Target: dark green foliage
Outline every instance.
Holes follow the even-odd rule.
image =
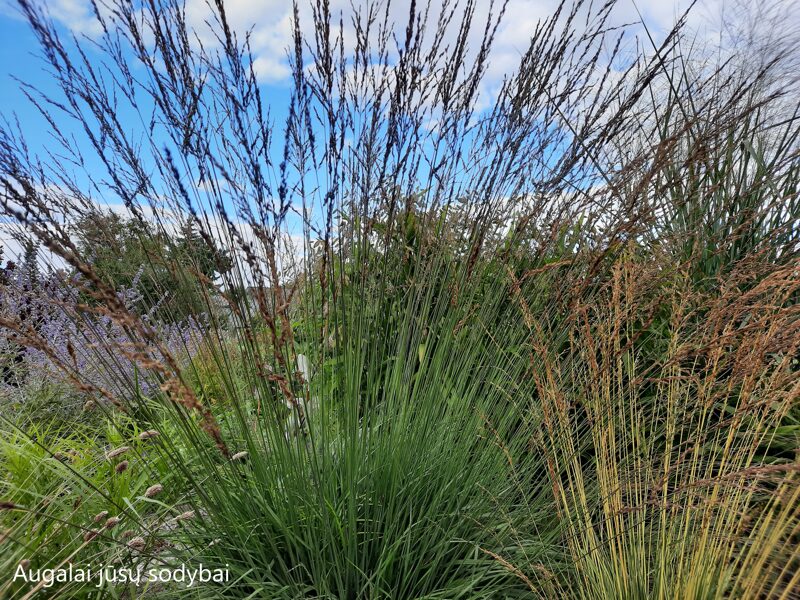
[[[209,304],[204,297],[203,284],[207,287],[219,274],[227,272],[231,267],[231,260],[226,250],[208,245],[191,222],[187,221],[174,235],[170,235],[156,225],[132,217],[126,218],[114,212],[103,213],[98,211],[85,216],[74,225],[73,229],[77,239],[78,247],[97,275],[113,289],[135,289],[141,296],[140,306],[136,307],[143,315],[153,311],[158,319],[169,321],[180,321],[189,316],[199,316],[207,310]]]

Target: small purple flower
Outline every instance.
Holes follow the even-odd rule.
[[[93,313],[80,307],[82,300],[78,293],[82,280],[80,276],[70,276],[60,270],[41,275],[36,268],[23,266],[5,269],[0,291],[0,315],[24,327],[31,327],[47,344],[47,350],[28,346],[16,331],[0,327],[0,360],[3,370],[0,386],[11,396],[24,402],[25,394],[19,388],[21,384],[36,381],[70,383],[66,370],[86,386],[102,389],[119,398],[128,398],[137,393],[147,396],[158,391],[160,383],[158,374],[140,366],[148,356],[150,364],[163,364],[164,358],[154,345],[136,337],[108,315]],[[154,317],[156,306],[147,313],[138,317],[144,325],[154,331],[162,348],[177,360],[193,355],[198,349],[204,328],[199,318],[190,318],[178,323],[160,323]],[[144,295],[137,289],[144,269],[140,269],[129,288],[118,290],[117,297],[132,314]]]

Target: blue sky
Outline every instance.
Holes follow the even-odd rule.
[[[35,37],[24,22],[0,12],[0,90],[2,90],[2,103],[0,111],[4,117],[10,117],[12,111],[17,113],[22,123],[38,123],[41,127],[28,127],[26,134],[30,136],[31,143],[38,146],[46,140],[38,113],[27,100],[12,76],[23,78],[40,86],[47,87],[50,81],[43,69],[42,61],[34,55],[38,52]]]
[[[266,93],[280,97],[286,94],[289,71],[285,56],[291,33],[291,0],[226,0],[228,20],[237,32],[251,31],[257,71]],[[38,87],[48,88],[49,78],[34,55],[37,51],[36,41],[21,18],[13,0],[0,0],[0,90],[3,96],[0,111],[4,116],[15,110],[27,124],[34,114],[10,76],[16,75]],[[499,32],[487,78],[489,88],[511,69],[526,46],[530,33],[537,22],[553,12],[559,0],[510,0],[504,21]],[[640,14],[657,39],[663,35],[690,4],[691,0],[619,0],[614,10],[614,23],[637,23]],[[700,0],[691,13],[688,25],[702,37],[713,42],[719,35],[721,15],[733,22],[741,18],[742,7],[764,5],[764,0],[754,3],[750,0]],[[98,31],[88,0],[33,0],[46,5],[57,22],[79,35],[93,35]],[[187,19],[201,31],[208,15],[207,0],[185,0]],[[407,2],[393,1],[390,12],[398,23],[405,23]],[[343,11],[346,15],[352,0],[330,0],[333,12]],[[477,19],[488,13],[490,0],[477,0]],[[800,7],[800,0],[765,0],[776,5]],[[308,22],[308,2],[300,2],[301,22]],[[641,27],[633,27],[627,41],[632,45],[637,32],[643,40]],[[29,131],[33,143],[42,139],[38,127]],[[800,23],[800,9],[787,11],[787,15],[795,13]]]
[[[51,146],[46,123],[27,100],[12,76],[18,77],[47,93],[57,91],[38,54],[39,50],[34,36],[13,6],[12,0],[0,0],[0,88],[2,100],[0,114],[7,119],[16,114],[20,121],[24,135],[32,150],[36,152]],[[289,71],[285,55],[291,32],[291,2],[284,0],[226,0],[229,22],[237,32],[251,31],[256,70],[264,95],[280,128],[282,110],[287,106],[289,90]],[[498,85],[503,75],[513,68],[526,45],[532,29],[539,20],[550,15],[558,0],[510,0],[505,20],[499,32],[483,92],[484,102],[490,103],[494,86]],[[656,38],[662,37],[688,5],[688,0],[620,0],[614,14],[614,23],[637,23],[640,13]],[[97,33],[97,27],[93,20],[89,3],[85,0],[39,0],[46,4],[56,21],[64,30],[91,37]],[[719,31],[718,18],[724,7],[737,0],[704,0],[692,13],[689,24],[701,37],[713,42]],[[204,20],[207,16],[206,0],[185,0],[188,20],[202,32]],[[395,1],[391,10],[396,22],[403,23],[407,4]],[[333,11],[347,11],[351,0],[331,0]],[[643,40],[641,27],[633,26],[626,42],[632,49],[638,33]],[[478,19],[488,12],[489,0],[478,0]],[[301,22],[309,22],[307,5],[301,4]],[[798,0],[775,0],[792,3]],[[89,170],[96,166],[89,162]]]
[[[34,149],[48,146],[46,124],[26,99],[11,76],[16,76],[45,91],[56,90],[38,55],[37,41],[19,14],[13,0],[0,0],[0,90],[2,94],[0,113],[7,118],[16,113],[24,127],[25,137]],[[285,55],[291,32],[291,2],[284,0],[227,0],[228,19],[239,33],[252,29],[252,41],[256,62],[256,70],[262,83],[264,93],[274,110],[287,105],[289,72]],[[511,0],[487,77],[486,98],[491,97],[491,85],[497,85],[503,74],[512,68],[526,44],[530,32],[538,20],[548,16],[555,6],[555,0]],[[638,17],[637,6],[655,32],[667,31],[686,4],[686,0],[638,0],[637,5],[631,0],[621,0],[617,9],[617,22],[634,22]],[[45,4],[57,22],[78,35],[91,35],[96,32],[89,2],[85,0],[38,0]],[[188,19],[200,28],[207,15],[206,0],[186,0]],[[392,10],[397,21],[402,23],[405,17],[406,2],[394,2]],[[346,10],[350,0],[332,0],[333,11]],[[488,12],[488,0],[478,0],[478,14]],[[705,8],[699,12],[711,14],[711,9]],[[712,4],[722,0],[705,0]]]
[[[252,29],[257,71],[266,91],[271,94],[286,94],[289,72],[284,55],[291,31],[291,2],[284,0],[227,0],[229,19],[239,32]],[[0,0],[0,89],[2,93],[1,112],[6,115],[15,110],[26,123],[34,114],[10,76],[16,75],[38,87],[47,87],[49,79],[35,55],[37,48],[36,40],[20,17],[13,0]],[[507,71],[524,48],[531,30],[538,20],[549,15],[556,4],[555,0],[511,0],[505,21],[500,33],[488,80],[499,79],[503,72]],[[635,22],[638,18],[637,7],[654,32],[666,31],[689,2],[685,0],[646,0],[621,0],[616,10],[618,22]],[[88,0],[39,0],[47,5],[56,20],[79,35],[91,35],[95,29]],[[199,26],[206,17],[205,0],[186,0],[188,18]],[[705,0],[703,7],[697,11],[697,23],[713,14],[722,0]],[[394,2],[392,11],[401,24],[405,18],[406,2]],[[333,11],[346,10],[350,0],[332,0]],[[478,13],[488,10],[488,0],[479,0]],[[33,137],[40,138],[38,132],[33,131]]]

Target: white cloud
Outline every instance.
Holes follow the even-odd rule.
[[[262,55],[256,57],[253,62],[253,68],[259,80],[264,83],[275,83],[287,80],[291,74],[289,66],[286,61],[273,56],[266,56]]]
[[[249,31],[257,76],[264,83],[286,82],[290,76],[287,55],[292,35],[292,5],[288,0],[225,0],[228,23],[241,41]],[[558,5],[558,0],[510,0],[497,37],[487,76],[487,86],[496,85],[505,74],[512,70],[523,52],[537,23],[553,14]],[[638,23],[641,17],[656,41],[660,41],[690,4],[690,0],[619,0],[613,11],[613,24]],[[724,28],[723,21],[752,20],[758,11],[756,7],[740,10],[748,5],[744,0],[703,0],[691,11],[688,24],[701,40],[716,41]],[[86,0],[42,0],[54,17],[75,31],[89,35],[99,34],[101,28],[95,21],[91,4]],[[186,0],[185,11],[189,24],[193,27],[204,45],[213,45],[216,40],[208,27],[211,11],[208,0]],[[352,11],[351,0],[330,0],[334,28],[338,28],[340,13],[345,32],[345,49],[352,45],[354,36],[350,19]],[[477,0],[473,36],[473,49],[478,45],[484,22],[489,13],[490,0]],[[394,20],[398,32],[402,32],[408,19],[406,2],[392,2],[389,7],[390,18]],[[309,28],[312,22],[310,2],[300,2],[300,28]],[[786,7],[788,15],[800,5],[800,0],[772,0],[775,6]],[[433,1],[428,24],[434,25],[442,5]],[[639,24],[632,28],[646,48],[650,43]],[[106,11],[101,0],[98,4],[101,11]],[[496,2],[494,10],[498,9],[500,2]]]
[[[39,2],[44,5],[51,16],[65,25],[78,34],[86,35],[92,37],[102,34],[102,28],[97,20],[93,9],[91,3],[84,0],[51,0],[41,1]],[[98,10],[104,13],[106,8],[99,3],[97,4]]]
[[[246,34],[250,33],[250,43],[254,58],[254,67],[259,80],[264,83],[274,83],[286,80],[290,75],[286,52],[291,39],[292,25],[292,14],[291,3],[284,0],[229,0],[225,2],[227,22],[242,43]],[[185,12],[188,23],[194,28],[204,45],[213,45],[217,40],[208,27],[212,14],[207,0],[186,0]]]

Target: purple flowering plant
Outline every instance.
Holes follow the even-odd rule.
[[[148,368],[142,357],[153,356],[157,361],[159,353],[165,351],[178,358],[187,358],[197,351],[203,332],[203,318],[190,316],[180,322],[164,323],[155,318],[158,302],[138,317],[158,335],[162,348],[154,351],[128,328],[103,311],[95,310],[79,295],[84,286],[81,275],[52,269],[43,274],[27,259],[20,267],[10,261],[3,270],[0,286],[0,315],[5,321],[0,328],[0,396],[17,403],[24,403],[33,390],[44,386],[77,387],[81,392],[77,401],[98,400],[96,391],[103,390],[106,398],[128,398],[132,394],[150,395],[156,392],[160,383],[158,375]],[[135,312],[141,304],[142,294],[136,287],[144,270],[140,268],[131,286],[116,291],[117,297],[129,311]]]

